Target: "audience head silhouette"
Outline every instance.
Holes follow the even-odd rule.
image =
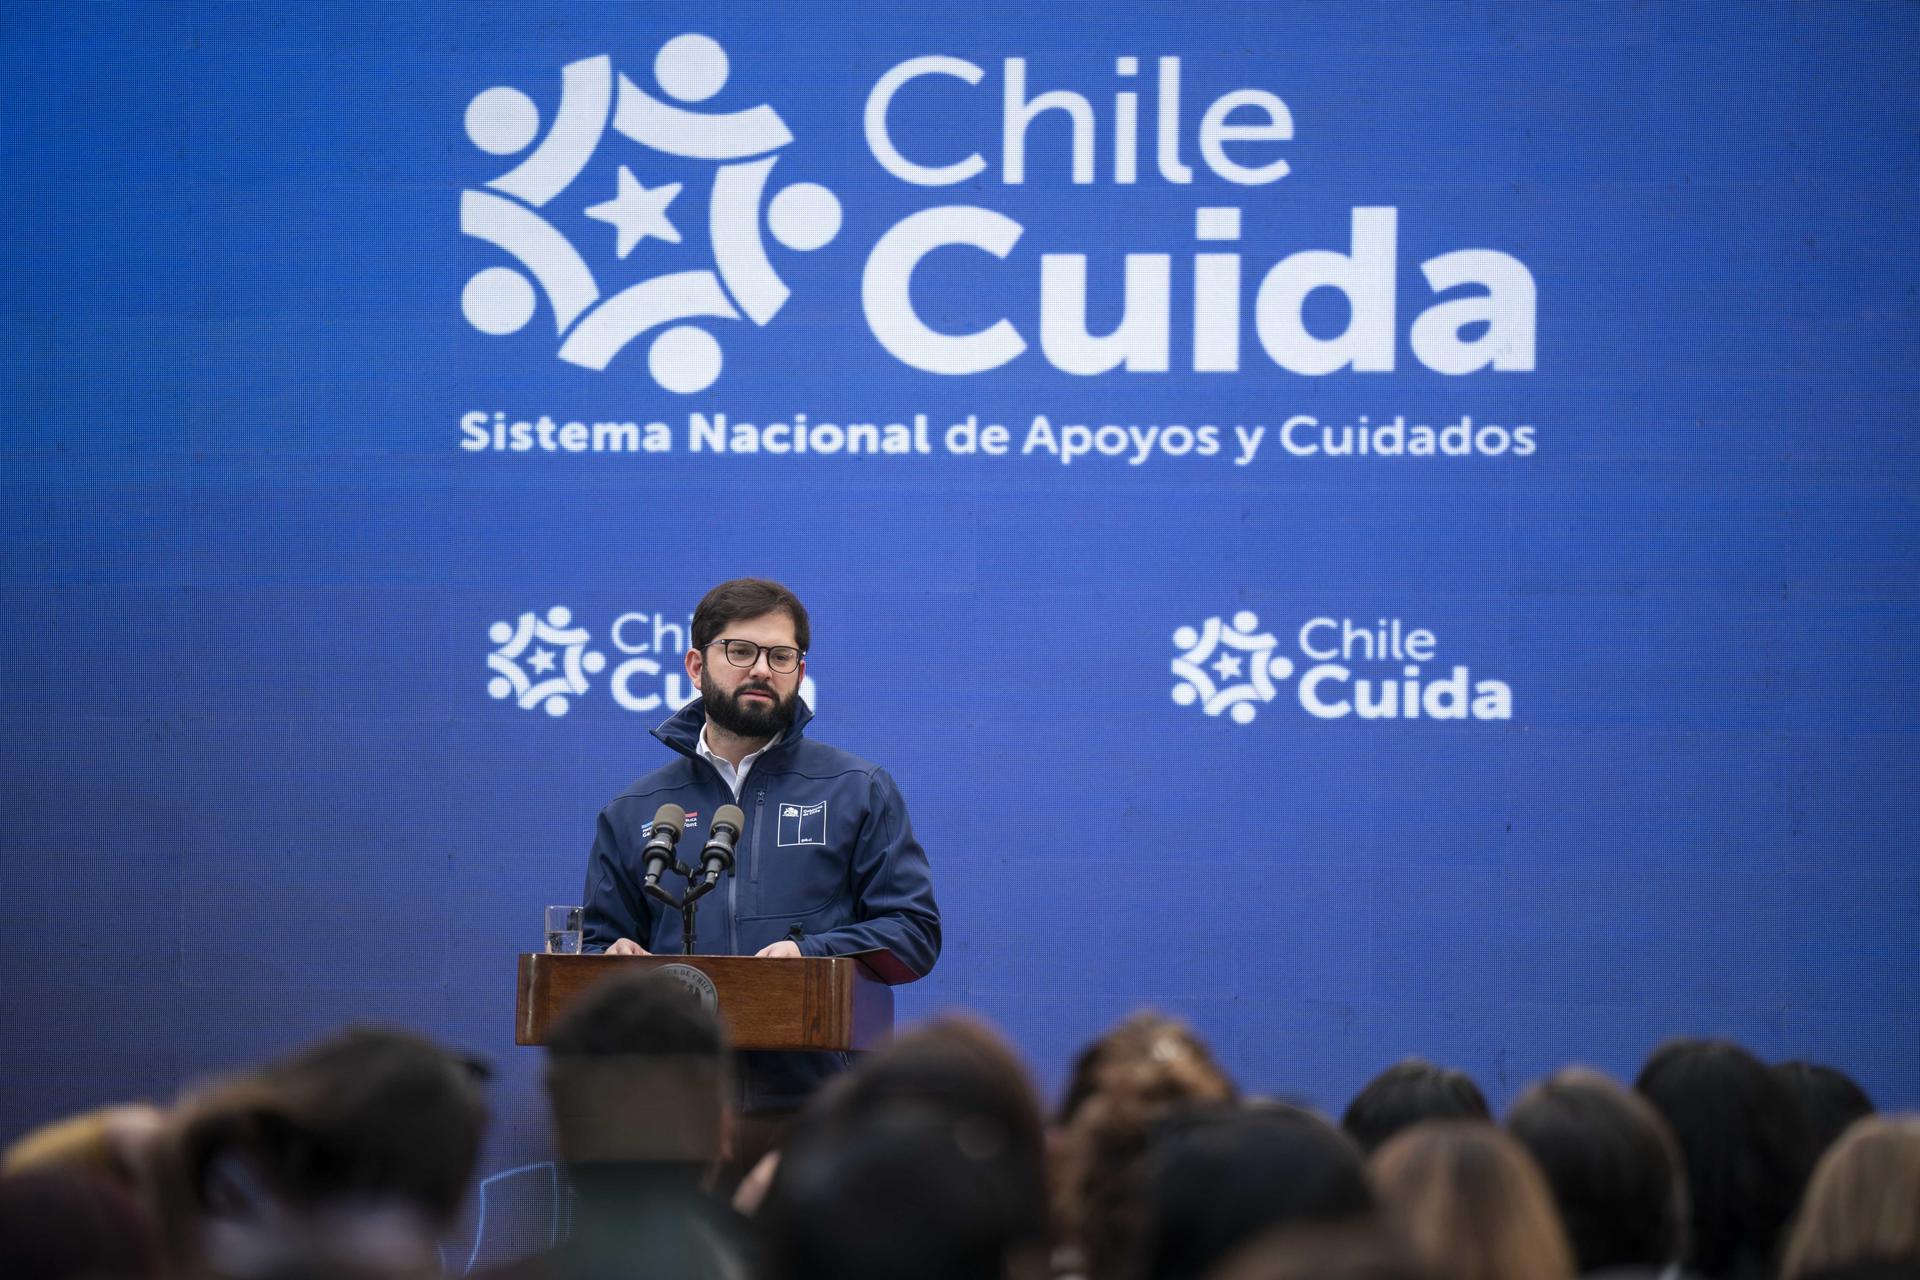
[[[432,1256],[434,1239],[452,1225],[469,1184],[485,1124],[484,1066],[407,1031],[355,1026],[248,1074],[218,1084],[180,1104],[154,1149],[154,1195],[168,1252],[175,1269],[191,1274],[252,1274],[277,1259],[302,1257],[319,1241],[330,1241],[344,1268],[355,1244],[384,1259],[412,1262]]]
[[[1078,1053],[1050,1129],[1024,1060],[994,1028],[965,1015],[932,1019],[859,1059],[815,1094],[729,1202],[718,1193],[734,1146],[732,1058],[723,1021],[670,969],[608,964],[551,1029],[543,1066],[561,1175],[551,1178],[553,1235],[522,1257],[462,1210],[485,1128],[484,1065],[410,1032],[356,1026],[159,1106],[115,1104],[53,1121],[15,1141],[0,1164],[0,1272],[11,1275],[209,1280],[430,1280],[461,1256],[484,1258],[477,1280],[1049,1280],[1809,1280],[1920,1280],[1920,1115],[1875,1115],[1863,1089],[1836,1069],[1796,1061],[1769,1068],[1728,1040],[1675,1039],[1649,1057],[1631,1090],[1595,1070],[1569,1066],[1523,1088],[1500,1127],[1468,1076],[1413,1057],[1382,1071],[1350,1103],[1339,1127],[1305,1106],[1245,1098],[1192,1027],[1153,1011],[1128,1016]],[[732,1176],[765,1138],[756,1120]]]
[[[1422,1121],[1447,1119],[1490,1120],[1492,1115],[1482,1092],[1472,1079],[1462,1071],[1440,1067],[1419,1057],[1410,1057],[1390,1067],[1369,1081],[1350,1103],[1342,1119],[1342,1127],[1369,1156],[1400,1131]]]
[[[1856,1121],[1874,1113],[1874,1105],[1862,1087],[1849,1076],[1835,1068],[1802,1060],[1778,1063],[1773,1070],[1799,1100],[1807,1123],[1811,1149],[1815,1158],[1830,1147]]]
[[[1675,1143],[1662,1117],[1642,1098],[1595,1071],[1570,1067],[1527,1089],[1509,1110],[1507,1130],[1528,1149],[1543,1173],[1559,1211],[1582,1274],[1614,1268],[1634,1268],[1655,1273],[1680,1260],[1684,1252],[1687,1211],[1684,1171]]]
[[[556,1141],[561,1158],[571,1166],[645,1165],[663,1173],[677,1170],[690,1181],[706,1177],[721,1156],[727,1129],[728,1047],[721,1022],[686,986],[657,971],[622,972],[597,984],[570,1008],[548,1038],[545,1083],[553,1111]]]
[[[1286,1105],[1258,1104],[1245,1107],[1211,1106],[1168,1115],[1155,1130],[1146,1169],[1146,1222],[1139,1272],[1148,1280],[1198,1280],[1254,1240],[1284,1226],[1339,1223],[1368,1217],[1375,1205],[1360,1152],[1346,1136],[1313,1113]]]
[[[1447,1280],[1570,1280],[1575,1273],[1572,1253],[1544,1179],[1521,1144],[1492,1125],[1468,1121],[1427,1121],[1403,1131],[1377,1151],[1370,1162],[1385,1215],[1426,1267]]]
[[[1675,1136],[1687,1171],[1690,1206],[1690,1267],[1709,1280],[1761,1280],[1770,1275],[1781,1236],[1793,1212],[1811,1165],[1810,1139],[1798,1100],[1778,1076],[1742,1047],[1722,1039],[1678,1039],[1661,1046],[1643,1066],[1634,1088],[1660,1111]]]
[[[1807,1280],[1844,1268],[1873,1265],[1906,1268],[1909,1274],[1920,1271],[1920,1115],[1863,1118],[1855,1124],[1820,1158],[1785,1250],[1781,1273],[1783,1280]]]
[[[824,1089],[791,1137],[761,1215],[768,1276],[793,1280],[883,1280],[904,1275],[933,1280],[989,1276],[1039,1279],[1046,1275],[1047,1232],[1044,1153],[1039,1103],[1017,1057],[994,1032],[972,1020],[944,1019],[903,1037]]]

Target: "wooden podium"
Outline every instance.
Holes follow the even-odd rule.
[[[711,982],[719,1013],[735,1050],[860,1050],[879,1046],[891,1036],[893,992],[854,957],[768,959],[726,956],[626,956],[526,953],[519,955],[515,1039],[518,1045],[542,1045],[566,1009],[595,983],[617,973],[679,965],[698,972]]]

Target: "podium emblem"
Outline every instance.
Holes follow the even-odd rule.
[[[718,997],[715,985],[709,976],[700,970],[688,965],[675,963],[659,967],[655,972],[680,984],[709,1012],[718,1013]]]

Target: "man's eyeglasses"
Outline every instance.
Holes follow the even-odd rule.
[[[792,646],[764,646],[742,639],[720,639],[709,643],[721,647],[729,664],[739,668],[752,668],[761,654],[765,654],[770,669],[777,673],[791,673],[796,669],[803,655],[800,650]]]

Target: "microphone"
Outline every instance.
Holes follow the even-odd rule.
[[[714,814],[709,829],[709,836],[701,852],[701,859],[705,878],[703,889],[711,889],[725,872],[731,869],[735,861],[735,846],[744,826],[744,815],[738,805],[722,805]]]
[[[669,803],[658,808],[652,824],[650,836],[643,848],[644,870],[643,891],[655,892],[660,875],[675,862],[674,854],[677,843],[684,829],[685,813],[681,806]]]
[[[735,859],[734,848],[744,824],[744,816],[738,805],[722,805],[714,814],[709,826],[709,837],[700,854],[700,866],[705,878],[696,884],[692,878],[694,873],[689,871],[689,890],[682,904],[690,904],[714,889],[722,875],[733,866]]]

